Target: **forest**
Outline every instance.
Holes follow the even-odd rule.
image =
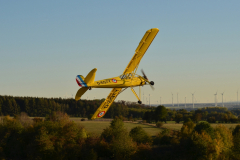
[[[190,160],[194,159],[203,160],[207,159],[212,160],[228,160],[226,159],[236,160],[240,160],[240,125],[230,129],[223,125],[219,124],[214,128],[207,122],[201,122],[195,123],[190,119],[184,123],[180,131],[164,129],[155,136],[149,136],[141,126],[137,126],[127,131],[121,118],[117,118],[113,119],[110,125],[104,129],[100,136],[93,133],[88,133],[82,125],[71,121],[66,113],[57,112],[45,118],[46,119],[36,117],[32,120],[24,113],[14,116],[14,118],[7,116],[1,117],[0,130],[0,159],[9,159],[13,160],[26,159],[40,159],[48,160],[56,159],[61,160],[65,159],[104,160],[126,160],[130,159],[134,160],[145,159],[158,160],[156,159],[167,160]]]
[[[149,159],[176,160],[208,159],[220,160],[229,159],[238,160],[240,156],[240,124],[233,128],[226,127],[223,123],[239,123],[239,109],[229,110],[223,107],[208,107],[190,111],[184,109],[172,110],[163,106],[153,107],[146,106],[124,101],[114,102],[107,113],[104,118],[109,118],[113,119],[110,125],[104,129],[100,135],[92,133],[88,133],[81,124],[71,120],[69,117],[73,117],[90,118],[91,116],[104,99],[100,100],[81,100],[77,102],[72,99],[50,98],[16,97],[8,96],[0,96],[0,111],[2,115],[0,121],[0,159],[10,159],[14,160],[23,159],[82,159],[90,160],[131,159]],[[133,121],[142,119],[142,123],[152,123],[163,130],[154,136],[150,136],[141,126],[137,125],[129,131],[124,126],[124,120]],[[168,123],[168,121],[173,121],[183,124],[180,130],[169,129],[162,127],[164,123]],[[219,123],[214,129],[209,123]]]
[[[167,116],[163,119],[156,119],[156,107],[151,107],[144,105],[140,105],[136,103],[123,101],[119,101],[113,103],[108,111],[104,117],[105,118],[115,118],[116,116],[120,116],[124,118],[124,120],[145,120],[149,123],[153,123],[157,121],[174,121],[177,123],[181,123],[190,119],[195,122],[202,121],[206,121],[210,123],[236,123],[240,122],[240,109],[229,110],[225,107],[207,107],[195,110],[189,111],[182,109],[167,109]],[[12,116],[20,114],[22,112],[24,112],[31,117],[45,117],[50,115],[55,112],[60,111],[68,114],[69,116],[74,117],[90,118],[91,116],[101,104],[105,99],[97,100],[82,100],[76,101],[73,99],[51,98],[25,97],[0,96],[0,113],[4,116],[8,115]]]

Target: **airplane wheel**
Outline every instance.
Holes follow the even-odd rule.
[[[149,83],[152,85],[154,85],[154,82],[152,81]]]
[[[89,87],[89,91],[90,90],[93,88]]]
[[[138,101],[139,104],[142,104],[142,101]]]

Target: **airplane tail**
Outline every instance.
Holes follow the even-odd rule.
[[[77,76],[76,79],[77,84],[81,87],[82,87],[84,88],[80,88],[77,93],[75,97],[75,100],[79,100],[84,93],[89,89],[90,86],[91,88],[91,84],[94,82],[97,69],[95,67],[94,69],[90,71],[86,77],[85,79],[84,76],[80,75]]]

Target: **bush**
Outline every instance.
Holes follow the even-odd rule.
[[[181,130],[181,135],[183,139],[185,139],[189,138],[189,137],[192,133],[193,129],[194,131],[195,123],[193,121],[189,120],[190,121],[185,122],[182,127]]]
[[[147,123],[147,121],[145,120],[143,120],[142,123]]]
[[[43,119],[38,117],[34,117],[33,120],[34,124],[35,123],[43,122]]]
[[[84,118],[82,118],[81,121],[86,121],[86,119]]]
[[[183,120],[183,115],[181,114],[177,114],[175,117],[175,122],[177,123],[181,123],[179,122]]]
[[[216,123],[216,120],[214,116],[210,117],[207,119],[207,122],[212,123]]]
[[[161,122],[157,122],[156,125],[156,127],[161,128],[163,125],[163,123]]]
[[[235,136],[235,135],[240,133],[240,125],[237,125],[233,131],[232,135],[233,133],[233,136]]]
[[[204,131],[211,136],[212,139],[214,139],[214,130],[210,125],[208,122],[202,122],[198,123],[195,127],[194,130],[200,134],[201,133]]]
[[[164,129],[163,131],[156,135],[156,136],[153,140],[153,144],[156,145],[167,145],[171,144],[171,140],[172,138],[170,134],[171,130],[167,129]]]
[[[25,112],[21,112],[20,115],[17,116],[16,119],[17,120],[25,127],[26,127],[32,124],[32,121],[29,117]]]
[[[88,116],[88,120],[92,120],[91,119],[93,115],[94,114],[89,114]]]
[[[133,138],[133,141],[137,142],[139,144],[141,143],[146,144],[146,143],[150,144],[152,140],[151,139],[151,138],[141,126],[138,126],[132,129],[131,130],[129,134],[129,136]]]

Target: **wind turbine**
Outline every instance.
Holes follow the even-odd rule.
[[[179,109],[179,105],[178,96],[178,92],[177,95],[177,99],[178,107]]]
[[[215,97],[215,107],[217,107],[217,91],[215,95],[214,93]]]
[[[223,95],[225,91],[222,93],[221,92],[222,98],[222,107],[224,107],[223,100]]]
[[[150,97],[150,93],[149,96],[149,105],[151,108]]]
[[[237,105],[239,105],[238,102],[238,89],[237,92]]]
[[[186,96],[185,98],[185,109],[186,107]]]
[[[144,91],[143,93],[143,105],[144,103]]]
[[[173,93],[171,93],[172,95],[172,105],[174,108],[173,97]]]
[[[190,93],[192,94],[192,99],[193,107],[194,109],[194,95],[195,91],[194,93]]]

